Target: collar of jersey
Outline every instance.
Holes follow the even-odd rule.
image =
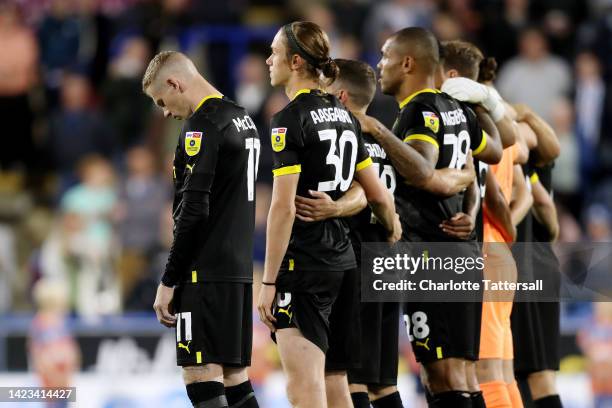
[[[292,100],[296,98],[301,94],[308,93],[310,93],[314,90],[306,88],[302,88],[297,91],[293,97]]]
[[[208,100],[210,99],[217,98],[219,99],[223,97],[222,95],[216,94],[211,94],[213,95],[209,95],[203,98],[202,99],[198,104],[194,110],[194,113],[198,111],[203,104]]]
[[[399,108],[401,109],[409,103],[413,98],[422,93],[440,93],[440,91],[435,89],[430,88],[427,88],[420,90],[410,95],[401,102],[400,101]]]

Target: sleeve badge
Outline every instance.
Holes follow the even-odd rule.
[[[285,147],[285,139],[287,128],[273,128],[271,131],[271,142],[272,148],[274,152],[278,152],[282,151]]]
[[[430,129],[435,133],[437,133],[439,129],[439,118],[434,112],[424,111],[422,114],[424,119],[424,123],[426,127]]]
[[[185,151],[188,156],[193,156],[197,155],[200,151],[201,147],[202,136],[203,136],[202,132],[187,132],[185,138]]]

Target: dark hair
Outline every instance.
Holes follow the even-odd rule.
[[[480,64],[484,57],[481,51],[473,44],[468,42],[457,40],[452,41],[447,41],[442,43],[442,51],[443,59],[441,62],[445,70],[454,69],[458,71],[461,76],[475,80],[478,78]]]
[[[371,102],[374,97],[376,90],[376,76],[372,67],[366,63],[361,61],[341,59],[334,60],[339,68],[339,73],[337,79],[346,89],[350,96],[352,102],[359,107],[367,107]]]
[[[319,77],[318,70],[320,70],[325,77],[330,79],[330,83],[336,79],[339,69],[334,60],[330,56],[330,43],[327,34],[317,24],[310,22],[303,22],[299,21],[288,24],[283,28],[287,42],[287,58],[290,60],[293,55],[298,53],[307,63],[306,68],[308,73],[313,77]]]
[[[493,81],[496,77],[497,63],[494,57],[487,57],[480,62],[478,78],[478,82],[488,82]]]
[[[432,32],[426,29],[419,27],[409,27],[401,30],[393,34],[392,38],[403,49],[400,51],[413,57],[417,61],[417,66],[424,70],[427,74],[433,74],[438,66],[440,58],[440,53],[438,40]]]

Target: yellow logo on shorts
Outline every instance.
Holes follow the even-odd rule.
[[[435,133],[437,133],[439,129],[439,119],[437,115],[433,112],[424,111],[422,114],[424,118],[424,122],[425,126],[432,130]]]
[[[428,343],[430,339],[429,337],[428,337],[425,342],[417,341],[415,342],[416,346],[421,346],[430,351],[430,349]]]
[[[189,345],[190,347],[191,340],[187,342],[187,345],[185,345],[180,342],[178,344],[178,348],[181,349],[181,348],[184,349],[190,354]]]
[[[290,305],[286,308],[280,308],[278,309],[278,313],[282,313],[286,314],[289,318],[289,323],[291,323],[293,312],[289,312],[289,310],[291,307],[291,305]]]
[[[185,151],[188,156],[194,156],[198,154],[200,150],[201,146],[202,136],[203,136],[202,132],[187,132],[185,138]]]
[[[271,132],[271,144],[274,152],[278,152],[282,151],[285,147],[285,139],[287,128],[273,128]]]

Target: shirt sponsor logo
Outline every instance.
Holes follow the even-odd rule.
[[[424,111],[422,114],[424,119],[424,123],[426,127],[430,129],[435,133],[437,133],[439,129],[439,117],[433,112]]]
[[[185,151],[188,156],[194,156],[198,154],[201,148],[201,144],[203,133],[201,132],[187,132],[185,138]]]
[[[274,152],[278,152],[282,151],[285,147],[285,139],[287,128],[273,128],[271,132],[271,144]]]

